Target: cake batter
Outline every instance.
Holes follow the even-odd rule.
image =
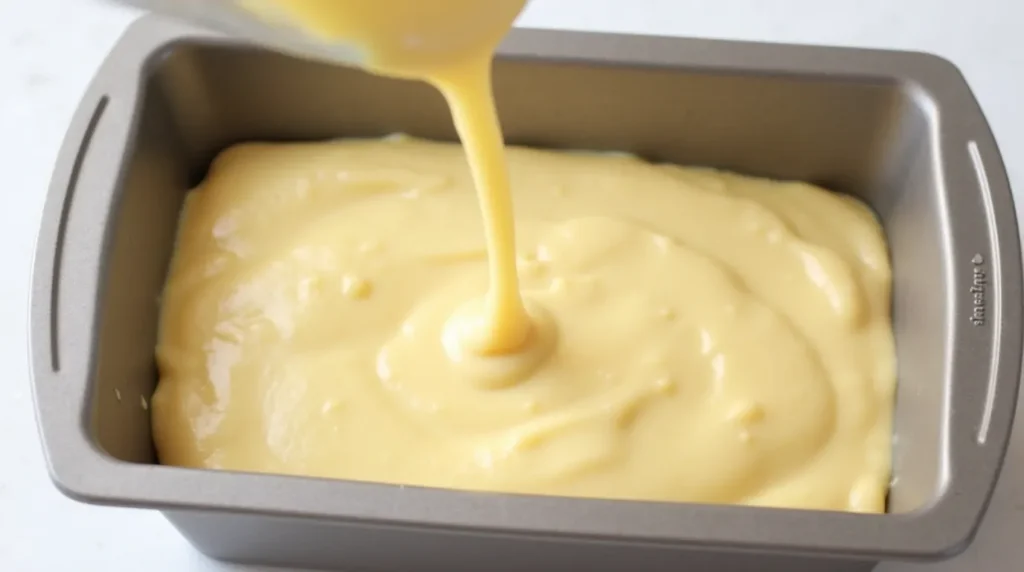
[[[531,323],[530,340],[517,351],[488,356],[464,345],[464,331],[485,318],[477,306],[489,284],[488,246],[470,168],[459,145],[397,138],[302,144],[246,144],[229,149],[216,160],[206,180],[189,196],[165,293],[157,358],[162,378],[152,404],[155,438],[161,462],[172,465],[307,475],[464,489],[629,499],[669,500],[880,512],[887,489],[895,367],[889,312],[890,269],[883,235],[872,213],[855,200],[805,184],[774,182],[710,170],[651,164],[633,157],[508,148],[518,239],[515,261]]]
[[[373,73],[428,81],[446,95],[464,147],[405,139],[296,145],[246,145],[227,150],[188,200],[166,289],[157,358],[162,377],[153,400],[154,436],[161,461],[172,465],[296,474],[451,488],[582,496],[882,511],[889,470],[889,443],[894,367],[888,308],[890,275],[881,229],[862,204],[806,185],[762,181],[711,171],[648,164],[633,158],[512,149],[507,161],[489,84],[493,51],[526,1],[522,0],[291,0],[246,0],[264,18],[281,18],[326,41],[356,45]]]

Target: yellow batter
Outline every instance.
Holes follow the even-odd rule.
[[[529,353],[484,358],[461,352],[446,327],[453,313],[488,287],[486,244],[470,174],[459,146],[400,139],[289,145],[251,144],[230,149],[216,161],[206,181],[190,194],[164,299],[159,358],[161,381],[153,402],[155,438],[162,462],[177,465],[300,474],[445,487],[571,495],[881,511],[889,473],[890,414],[894,384],[894,352],[889,320],[890,270],[883,236],[870,211],[851,199],[804,184],[771,182],[707,170],[654,165],[630,157],[508,149],[519,239],[518,263],[524,296],[544,326]]]
[[[458,146],[405,139],[294,145],[244,145],[226,151],[187,201],[164,301],[157,357],[162,377],[153,400],[154,435],[161,462],[175,465],[311,475],[443,487],[611,498],[674,500],[881,512],[888,478],[894,355],[889,316],[890,271],[880,228],[862,204],[807,185],[764,181],[711,171],[652,165],[630,157],[509,149],[507,160],[489,86],[492,52],[526,0],[245,0],[266,18],[284,18],[327,40],[359,45],[372,72],[432,82],[448,99],[466,153]]]

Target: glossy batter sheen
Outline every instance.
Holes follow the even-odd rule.
[[[311,144],[247,144],[223,152],[200,187],[189,195],[164,299],[158,355],[161,378],[153,403],[154,434],[161,461],[173,465],[297,474],[430,486],[594,497],[712,502],[882,512],[890,467],[890,423],[895,376],[889,310],[890,270],[883,234],[870,212],[855,200],[805,184],[772,182],[709,170],[652,164],[628,157],[508,148],[518,239],[517,263],[522,294],[533,316],[532,339],[523,351],[488,357],[466,350],[457,327],[489,284],[487,244],[473,179],[460,146],[400,138]]]

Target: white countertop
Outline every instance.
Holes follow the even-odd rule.
[[[9,271],[0,282],[0,361],[8,369],[0,380],[0,570],[15,572],[84,570],[165,572],[247,570],[213,563],[195,553],[157,513],[79,505],[61,496],[48,481],[34,423],[27,360],[26,325],[30,259],[51,167],[69,120],[90,77],[134,13],[88,0],[0,0],[0,235],[0,266]],[[535,0],[521,22],[528,26],[924,50],[952,59],[964,71],[993,127],[1018,194],[1018,214],[1024,211],[1024,87],[1024,3],[1016,0],[686,0]],[[1003,475],[987,518],[974,545],[960,558],[937,565],[884,564],[884,572],[1003,572],[1020,567],[1024,557],[1024,425],[1019,423]]]

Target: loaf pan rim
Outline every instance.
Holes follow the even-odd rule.
[[[56,219],[64,206],[66,183],[56,171],[48,195],[33,268],[30,347],[37,414],[52,480],[63,493],[84,502],[165,509],[242,511],[270,515],[493,531],[505,534],[560,534],[634,542],[658,541],[698,546],[887,558],[927,558],[947,556],[960,551],[974,534],[994,484],[968,498],[946,493],[931,507],[909,514],[865,515],[726,506],[605,501],[450,491],[281,476],[204,471],[116,462],[97,449],[87,434],[82,410],[75,419],[54,418],[54,400],[84,402],[91,380],[96,345],[91,343],[89,363],[77,372],[53,372],[47,360],[49,293],[54,267],[46,262],[57,239]],[[698,52],[720,48],[739,51],[731,66],[706,66],[732,72],[779,73],[779,57],[804,52],[793,73],[807,76],[839,75],[913,82],[941,105],[951,89],[969,91],[961,75],[954,64],[931,54],[858,49],[519,29],[503,47],[503,56],[515,58],[542,57],[537,47],[552,43],[591,44],[586,59],[612,59],[611,65],[637,65],[629,59],[645,42],[666,42]],[[246,46],[215,34],[146,16],[132,25],[90,86],[60,152],[59,166],[78,152],[76,134],[86,128],[85,113],[91,113],[97,101],[109,95],[122,103],[124,93],[133,98],[145,73],[159,56],[178,44],[199,42]],[[661,534],[618,530],[617,524],[585,517],[599,508],[621,519],[622,511],[646,512],[629,516],[671,530],[673,520],[683,512],[688,519],[705,521],[724,531],[741,524],[749,510],[761,511],[764,528],[782,531],[807,530],[810,534],[788,543],[770,539],[774,532],[731,534]],[[299,507],[294,499],[279,503],[261,490],[304,487],[312,497]],[[1002,249],[1010,280],[1020,276],[1020,245],[1003,243]],[[333,499],[341,497],[381,498],[384,502],[332,506],[317,495]],[[1016,233],[1015,214],[998,211],[1000,234]],[[112,106],[104,112],[118,121],[133,123],[129,105]],[[837,529],[858,537],[859,531],[873,531],[865,541],[836,545]],[[418,507],[420,516],[390,515],[401,501]],[[460,518],[442,517],[428,507],[455,506]],[[692,68],[701,66],[648,60],[644,65]],[[1013,411],[997,429],[996,433],[1008,437]],[[949,521],[938,531],[924,532],[928,523]],[[996,149],[990,131],[982,136],[984,146]],[[68,384],[68,376],[85,387],[77,390]],[[1020,284],[1015,288],[1001,288],[1019,298]],[[216,497],[225,490],[232,490],[231,500]],[[1020,339],[1019,332],[1004,340],[1012,345]],[[1013,368],[1019,380],[1020,351]],[[994,444],[1005,453],[1006,437]],[[489,514],[505,515],[496,526]],[[1005,179],[1005,170],[999,162],[996,175]],[[123,137],[131,145],[131,126]],[[526,518],[531,510],[546,516]],[[997,454],[996,472],[1004,454]],[[139,75],[125,78],[126,69]],[[1003,310],[1014,307],[1012,298]],[[575,520],[562,517],[574,512]]]

